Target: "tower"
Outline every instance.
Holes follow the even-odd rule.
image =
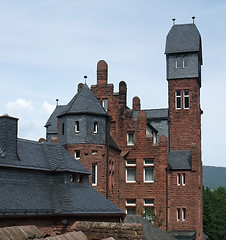
[[[167,200],[168,210],[168,231],[175,231],[175,235],[184,237],[185,235],[191,237],[188,239],[202,239],[202,172],[201,149],[201,118],[200,99],[201,77],[202,54],[201,37],[195,23],[191,24],[174,24],[167,36],[165,49],[167,68],[168,92],[169,116],[168,171],[168,196]]]

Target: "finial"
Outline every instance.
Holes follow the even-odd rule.
[[[175,20],[177,19],[173,18],[172,21],[173,21],[173,25],[175,25]]]
[[[193,25],[194,23],[195,17],[193,15],[192,20],[193,18]]]
[[[84,76],[85,82],[86,83],[87,76],[86,75]]]
[[[58,106],[59,99],[56,99],[56,106]]]

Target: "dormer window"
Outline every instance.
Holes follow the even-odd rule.
[[[76,121],[75,124],[75,133],[79,133],[79,121]]]
[[[98,133],[98,123],[96,122],[94,122],[94,132],[95,134]]]

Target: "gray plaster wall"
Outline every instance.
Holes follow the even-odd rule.
[[[191,54],[185,53],[187,54],[179,54],[167,55],[167,60],[166,58],[167,64],[167,79],[190,78],[198,78],[199,76],[199,70],[200,66],[198,53],[189,53]],[[188,58],[188,67],[186,68],[176,68],[176,59],[179,55],[180,56],[182,57],[186,55]]]
[[[72,116],[68,115],[70,116],[65,116],[59,119],[59,123],[60,131],[59,140],[60,144],[77,144],[84,143],[97,144],[106,145],[106,119],[105,117],[89,115],[82,115]],[[76,121],[79,121],[79,133],[75,133],[75,127]],[[98,129],[97,133],[94,133],[94,122],[98,122]],[[64,136],[62,133],[62,125],[64,122]]]

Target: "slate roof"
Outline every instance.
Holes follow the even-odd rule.
[[[67,105],[57,105],[53,112],[50,116],[48,120],[45,125],[45,127],[48,127],[47,130],[48,133],[53,133],[57,134],[57,117],[59,114],[63,112],[66,106]]]
[[[8,166],[22,168],[41,170],[50,171],[61,171],[78,172],[86,174],[90,174],[90,172],[77,161],[75,161],[73,157],[61,146],[57,143],[46,142],[40,143],[33,141],[21,139],[18,139],[17,144],[18,158],[11,159],[10,162],[7,156],[0,158],[0,166]]]
[[[143,110],[146,112],[147,118],[148,119],[152,120],[159,119],[168,119],[168,108],[162,108],[158,109],[151,109]],[[133,111],[133,118],[138,118],[139,111]]]
[[[99,115],[108,116],[107,112],[105,110],[101,105],[97,99],[87,85],[88,84],[84,84],[82,88],[79,91],[65,107],[64,111],[58,116],[60,116],[66,114],[90,114]]]
[[[201,37],[199,32],[195,24],[175,24],[168,33],[166,41],[165,53],[168,54],[176,53],[191,52],[197,52],[201,51]]]
[[[88,184],[75,184],[69,183],[65,184],[47,183],[41,183],[35,184],[31,182],[24,183],[15,181],[13,182],[8,181],[2,182],[1,180],[0,185],[1,198],[0,199],[1,204],[0,207],[0,215],[8,216],[13,215],[62,215],[102,215],[109,214],[121,216],[125,214],[117,207]]]
[[[137,216],[126,216],[124,222],[133,223],[138,223],[142,224],[143,228],[143,240],[173,240],[177,239],[167,233],[161,230],[153,224],[148,221],[140,216],[136,215]]]
[[[170,151],[168,155],[168,164],[170,169],[175,170],[190,170],[191,168],[191,151],[187,150],[183,150],[179,151]]]

